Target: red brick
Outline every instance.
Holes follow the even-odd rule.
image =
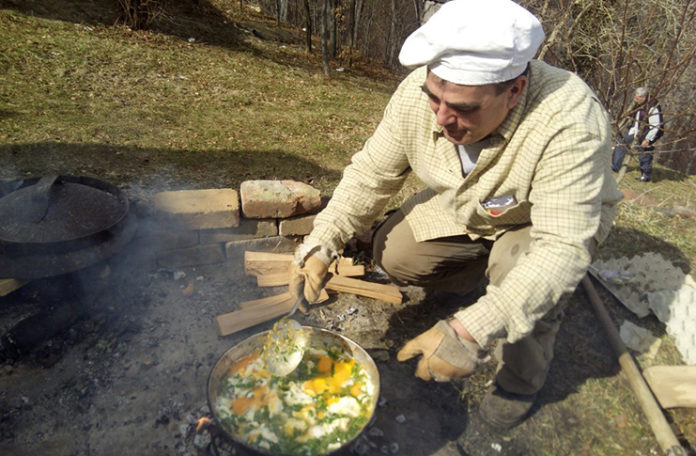
[[[286,180],[281,181],[275,180],[253,180],[242,182],[240,189],[241,205],[244,216],[248,218],[283,218],[316,212],[321,208],[321,193],[309,185],[301,182]]]

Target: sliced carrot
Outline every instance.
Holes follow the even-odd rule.
[[[328,356],[322,355],[319,359],[317,366],[318,371],[322,373],[327,373],[331,372],[331,368],[333,363],[333,360]]]

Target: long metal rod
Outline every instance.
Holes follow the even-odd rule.
[[[666,456],[686,456],[686,452],[677,439],[643,376],[622,340],[606,308],[600,298],[589,276],[585,275],[582,281],[583,286],[614,352],[618,359],[619,364],[645,415],[654,434],[658,444]]]

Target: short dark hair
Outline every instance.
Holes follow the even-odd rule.
[[[512,85],[519,77],[523,76],[527,76],[529,72],[529,64],[527,64],[524,71],[519,75],[514,78],[501,82],[494,84],[496,95],[500,95]]]

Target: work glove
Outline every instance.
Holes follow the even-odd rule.
[[[468,341],[458,337],[453,328],[445,320],[440,320],[435,326],[406,343],[402,349],[397,353],[397,359],[402,362],[410,359],[418,355],[422,355],[415,372],[415,376],[427,381],[432,380],[443,382],[458,379],[472,374],[476,368],[487,360],[486,354],[477,343]]]
[[[290,279],[289,290],[296,299],[303,295],[308,304],[312,304],[319,301],[320,294],[326,283],[330,278],[328,271],[332,258],[322,253],[321,250],[314,249],[308,254],[304,254],[304,250],[301,246],[290,266]]]

